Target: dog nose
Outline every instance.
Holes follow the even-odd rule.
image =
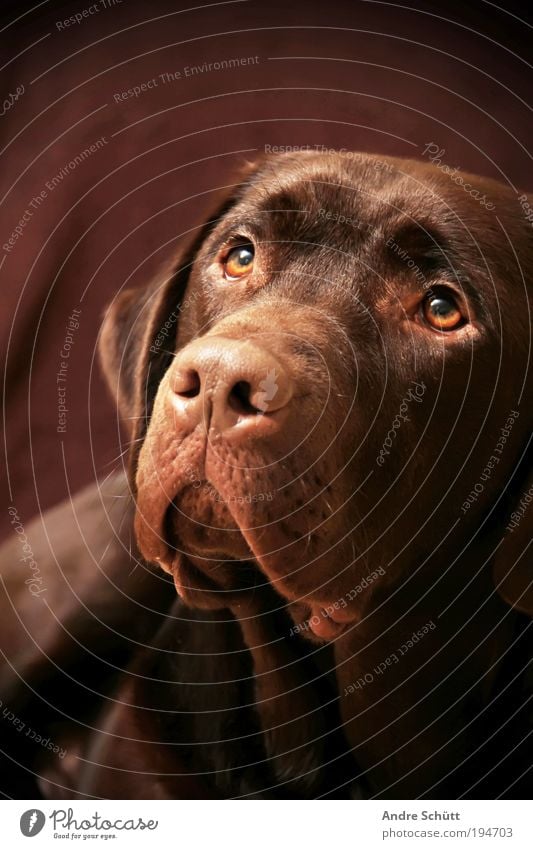
[[[210,416],[210,426],[221,432],[233,431],[250,435],[265,436],[273,424],[273,414],[287,407],[293,395],[293,384],[287,372],[274,355],[249,340],[238,341],[222,337],[212,337],[197,340],[191,343],[179,353],[174,361],[170,378],[173,404],[179,415],[187,418],[191,427]]]

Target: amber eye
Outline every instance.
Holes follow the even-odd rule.
[[[465,319],[453,295],[447,291],[436,292],[429,294],[424,301],[422,307],[423,316],[426,322],[433,328],[440,331],[452,331],[457,329],[465,323]]]
[[[252,244],[246,244],[234,248],[227,254],[223,265],[225,275],[227,279],[238,279],[243,277],[248,274],[252,270],[254,262],[254,249]]]

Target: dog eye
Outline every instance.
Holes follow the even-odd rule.
[[[422,312],[424,320],[433,328],[440,331],[452,331],[457,329],[463,325],[466,320],[454,296],[448,291],[431,292],[424,300],[422,304]]]
[[[236,247],[230,250],[225,259],[223,265],[225,277],[228,279],[239,279],[250,273],[253,267],[254,261],[254,248],[252,244],[247,244]]]

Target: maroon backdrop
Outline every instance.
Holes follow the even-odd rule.
[[[99,0],[79,3],[43,2],[35,10],[20,3],[4,4],[1,139],[2,150],[0,247],[1,337],[4,372],[6,494],[24,520],[116,466],[121,449],[116,414],[95,364],[95,347],[104,306],[122,286],[145,284],[174,251],[180,234],[200,221],[212,190],[227,183],[237,163],[270,145],[320,145],[420,158],[428,143],[437,144],[446,163],[499,178],[517,187],[533,188],[528,148],[532,124],[527,102],[531,89],[531,20],[517,4],[502,11],[487,3],[415,3],[416,9],[383,2],[236,0],[214,4],[157,2]],[[66,408],[63,432],[58,432],[60,399]],[[68,335],[67,324],[75,309],[79,326]],[[9,517],[4,509],[0,533],[6,534]]]

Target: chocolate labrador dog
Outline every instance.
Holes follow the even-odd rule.
[[[170,272],[143,289],[121,292],[110,305],[101,331],[101,360],[131,439],[128,479],[117,476],[42,520],[46,527],[27,532],[43,563],[52,558],[75,588],[60,614],[62,579],[56,603],[32,607],[7,566],[6,608],[12,618],[3,651],[9,661],[0,685],[2,703],[66,753],[7,748],[5,756],[39,777],[40,792],[49,797],[189,798],[202,797],[521,797],[532,765],[531,617],[533,613],[531,553],[531,289],[533,231],[514,192],[496,182],[411,161],[358,154],[296,153],[262,159],[222,192],[202,228],[192,230]]]

